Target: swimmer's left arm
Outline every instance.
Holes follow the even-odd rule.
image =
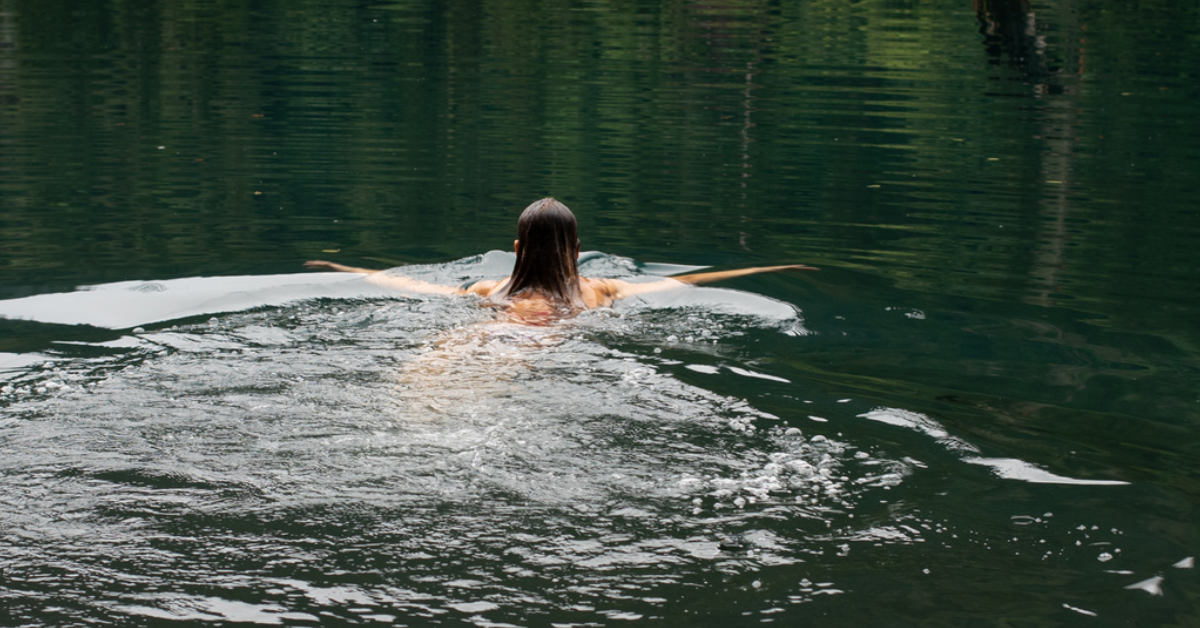
[[[481,297],[486,297],[490,296],[496,287],[507,280],[508,278],[500,280],[482,280],[473,282],[468,286],[459,288],[455,293],[462,294],[474,294]]]
[[[322,260],[312,260],[303,264],[309,268],[363,274],[369,275],[365,279],[371,283],[382,287],[420,293],[450,295],[462,293],[459,289],[449,286],[431,283],[399,275],[392,275],[384,274],[378,270],[347,266]]]
[[[392,275],[376,272],[365,278],[368,282],[382,287],[404,291],[430,294],[453,295],[463,293],[457,288],[428,282],[400,275]]]
[[[369,269],[357,267],[353,267],[322,260],[311,260],[304,263],[305,267],[316,270],[329,270],[339,272],[344,272],[366,274],[370,274],[380,272],[377,270]]]

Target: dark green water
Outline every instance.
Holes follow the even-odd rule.
[[[1193,186],[1200,169],[1200,7],[1188,2],[845,1],[603,2],[0,2],[0,315],[0,530],[0,626],[289,624],[606,626],[634,620],[669,625],[1200,626],[1200,438],[1200,220]],[[658,272],[653,263],[727,267],[798,262],[822,267],[819,273],[756,276],[590,314],[557,330],[508,330],[466,300],[415,299],[373,290],[351,277],[300,273],[307,258],[378,267],[421,264],[412,272],[449,280],[504,274],[510,248],[519,209],[546,194],[562,199],[579,217],[588,273],[619,277]]]

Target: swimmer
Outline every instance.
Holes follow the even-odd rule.
[[[567,207],[552,197],[533,202],[522,213],[518,222],[518,239],[514,241],[516,262],[511,276],[498,280],[484,280],[460,287],[441,285],[370,269],[352,267],[321,260],[307,261],[304,266],[314,269],[369,274],[368,280],[378,285],[412,292],[451,295],[475,294],[491,305],[502,308],[517,322],[539,325],[570,316],[587,309],[610,306],[614,301],[632,296],[677,288],[686,284],[697,285],[754,274],[790,270],[818,270],[812,266],[798,265],[768,266],[680,275],[644,283],[636,283],[615,279],[581,277],[578,272],[578,259],[580,251],[576,219]]]

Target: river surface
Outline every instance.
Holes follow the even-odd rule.
[[[1193,184],[1200,169],[1200,8],[1189,2],[770,2],[134,2],[38,3],[0,0],[0,626],[180,625],[671,626],[1198,626],[1200,614],[1200,290],[1200,218]],[[821,270],[760,275],[638,297],[545,328],[512,325],[471,297],[422,296],[382,289],[356,274],[304,272],[305,259],[328,259],[449,284],[507,275],[519,210],[548,194],[569,205],[580,219],[583,274],[637,281],[700,269],[804,262]]]

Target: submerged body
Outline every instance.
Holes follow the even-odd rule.
[[[583,310],[610,306],[614,301],[636,295],[713,282],[746,275],[787,270],[818,270],[813,267],[801,265],[783,265],[681,275],[644,283],[634,283],[617,279],[583,277],[579,275],[577,261],[580,251],[575,218],[567,207],[550,197],[535,202],[525,209],[518,222],[518,239],[513,242],[517,258],[512,275],[499,280],[484,280],[462,287],[452,287],[370,269],[347,266],[320,260],[305,262],[309,268],[368,274],[368,281],[381,286],[408,291],[433,294],[473,294],[483,298],[490,304],[503,309],[506,315],[516,323],[540,325],[571,316]]]

